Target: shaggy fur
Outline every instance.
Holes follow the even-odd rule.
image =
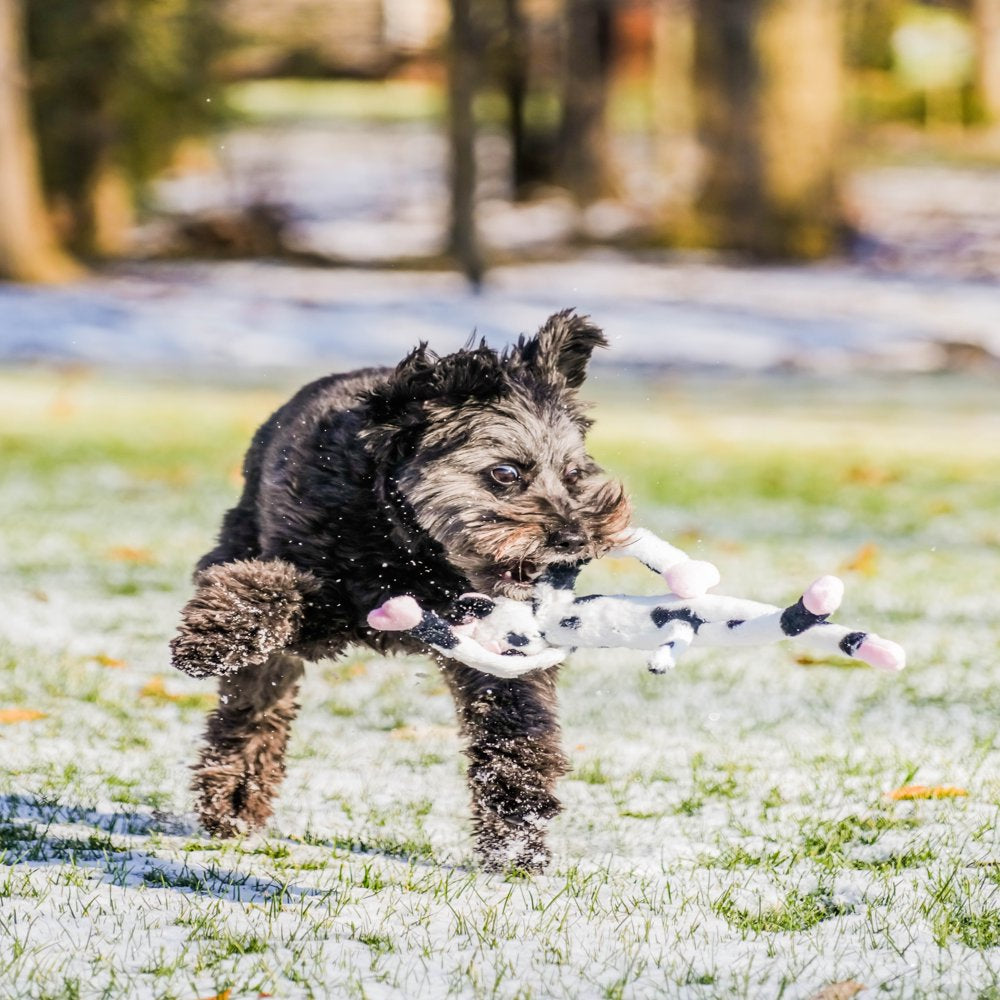
[[[218,545],[199,562],[196,588],[172,645],[175,666],[197,676],[223,674],[220,708],[211,716],[194,783],[205,828],[222,836],[263,823],[284,772],[283,757],[301,668],[299,660],[338,655],[351,642],[383,651],[417,651],[422,645],[408,636],[370,630],[365,615],[391,596],[407,593],[439,614],[467,590],[522,599],[529,597],[533,580],[551,563],[593,559],[609,549],[630,518],[622,486],[606,480],[584,450],[587,422],[576,394],[593,349],[606,341],[589,321],[569,311],[551,317],[538,333],[500,354],[482,344],[439,358],[420,345],[394,369],[373,369],[326,377],[305,387],[258,429],[246,457],[244,495],[224,519]],[[560,747],[554,670],[503,682],[447,661],[441,665],[454,698],[465,744],[478,854],[486,866],[539,868],[547,857],[543,828],[559,807],[554,785],[567,766]],[[501,466],[514,466],[520,474],[514,483],[499,483],[491,472]]]

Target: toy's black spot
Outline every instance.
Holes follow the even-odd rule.
[[[504,656],[519,657],[523,657],[527,655],[523,651],[516,649],[507,649],[502,651],[501,655]]]
[[[651,618],[656,628],[661,628],[669,622],[677,620],[687,622],[696,633],[705,621],[691,610],[687,608],[677,609],[670,609],[658,607],[652,610]]]
[[[785,609],[781,615],[780,626],[784,636],[796,636],[827,619],[829,615],[816,615],[809,611],[800,598],[795,604]]]
[[[839,644],[840,649],[848,656],[854,656],[862,643],[867,637],[867,633],[861,632],[852,632],[843,637]]]
[[[745,624],[745,620],[739,619],[733,619],[726,622],[729,629],[734,629],[741,625]]]
[[[560,627],[570,629],[578,629],[581,624],[581,618],[574,616],[563,618],[559,623]]]
[[[585,595],[575,598],[573,602],[575,604],[584,604],[599,599],[602,595],[595,594],[593,595]]]
[[[456,609],[460,614],[468,616],[478,619],[484,618],[491,614],[495,607],[495,602],[484,596],[478,596],[472,597],[464,597],[455,602]]]
[[[460,641],[447,623],[431,613],[425,611],[421,622],[413,628],[412,634],[422,642],[435,645],[444,649],[454,649]]]
[[[511,632],[506,635],[505,639],[508,644],[513,647],[522,647],[528,645],[529,641],[527,636],[520,634]]]
[[[540,578],[540,582],[547,583],[557,590],[572,590],[579,574],[579,566],[558,564],[549,567],[545,574]]]

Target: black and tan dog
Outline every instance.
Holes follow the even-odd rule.
[[[221,675],[220,705],[210,717],[194,781],[203,825],[214,835],[229,836],[264,824],[285,771],[284,756],[304,660],[335,656],[355,642],[383,651],[426,650],[411,638],[369,630],[365,615],[391,595],[412,594],[423,606],[443,613],[463,591],[525,599],[535,578],[552,562],[581,561],[601,555],[629,522],[629,505],[620,485],[606,479],[585,452],[584,434],[589,425],[577,396],[593,349],[606,343],[602,333],[586,319],[568,311],[552,316],[537,333],[500,354],[480,344],[440,358],[421,345],[394,369],[372,369],[330,376],[305,387],[258,429],[245,459],[243,496],[224,518],[218,545],[197,564],[195,597],[186,605],[172,648],[174,665],[193,676]],[[505,682],[443,659],[442,668],[456,705],[465,747],[478,854],[486,867],[539,869],[548,859],[544,829],[559,807],[554,785],[568,767],[560,745],[554,668]]]

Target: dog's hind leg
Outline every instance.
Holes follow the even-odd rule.
[[[467,775],[469,783],[477,854],[485,868],[496,871],[514,868],[539,872],[550,859],[545,837],[548,824],[561,808],[554,790],[558,779],[568,771],[568,762],[561,748],[561,733],[557,718],[556,669],[537,671],[518,679],[502,680],[450,662],[443,669],[455,703],[469,765]]]
[[[229,837],[261,827],[272,813],[272,801],[285,775],[285,753],[291,725],[298,711],[296,697],[303,671],[303,662],[300,657],[274,652],[264,663],[247,665],[236,674],[220,678],[219,705],[209,717],[199,761],[194,766],[193,790],[197,793],[199,814],[204,827],[212,836]]]

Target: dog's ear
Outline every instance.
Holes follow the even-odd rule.
[[[368,412],[368,421],[358,434],[370,452],[383,462],[393,465],[399,456],[410,449],[425,422],[424,409],[437,357],[429,351],[426,342],[421,342],[394,369],[387,380],[378,383],[363,396]]]
[[[533,338],[520,338],[510,355],[510,360],[544,381],[555,384],[562,384],[574,390],[584,382],[588,363],[594,348],[607,346],[607,340],[601,329],[592,323],[588,317],[579,315],[572,309],[567,309],[550,316]]]
[[[436,356],[423,342],[396,366],[385,381],[378,383],[365,394],[369,423],[360,434],[371,452],[391,464],[410,453],[427,424],[429,408],[436,406],[461,406],[469,403],[494,401],[509,391],[506,371],[498,355],[483,343],[477,348],[467,348],[443,357]]]

